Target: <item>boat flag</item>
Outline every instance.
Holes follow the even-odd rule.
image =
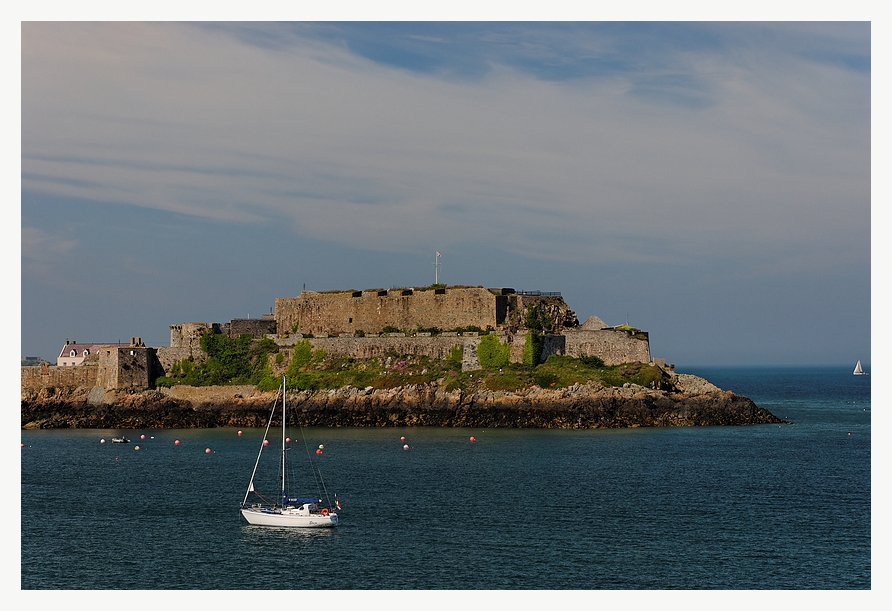
[[[335,495],[335,503],[337,507],[340,511],[341,508],[341,505],[338,499],[337,495]]]

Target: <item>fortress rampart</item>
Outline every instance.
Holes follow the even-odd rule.
[[[23,391],[37,392],[43,389],[52,388],[76,388],[91,387],[95,385],[98,378],[98,360],[91,362],[86,362],[78,366],[62,367],[50,365],[44,366],[33,366],[21,367],[21,387]]]
[[[631,362],[651,362],[648,334],[640,331],[609,328],[595,316],[581,326],[558,293],[516,293],[513,289],[472,287],[433,287],[429,288],[326,292],[303,291],[298,297],[276,299],[275,314],[257,319],[235,319],[227,323],[188,322],[170,325],[170,347],[149,348],[134,346],[127,348],[105,348],[77,367],[22,367],[22,390],[37,391],[48,387],[152,388],[157,377],[169,373],[173,364],[186,358],[200,365],[208,357],[201,348],[201,336],[207,333],[223,333],[234,337],[247,334],[256,339],[270,338],[279,346],[286,363],[290,361],[294,344],[306,337],[315,351],[322,349],[329,358],[352,357],[360,360],[398,355],[426,356],[440,361],[450,356],[456,345],[462,348],[462,370],[478,369],[477,347],[481,338],[474,332],[456,332],[449,329],[494,328],[502,344],[511,343],[510,362],[522,362],[528,324],[549,331],[542,336],[541,363],[551,354],[601,357],[607,366]],[[440,333],[416,332],[412,330],[437,328],[445,331]],[[381,333],[391,327],[412,333]]]
[[[631,333],[617,329],[603,329],[601,330],[568,330],[564,333],[565,343],[563,354],[577,358],[581,356],[594,355],[599,356],[608,365],[635,362],[651,362],[648,333],[644,332]]]
[[[108,389],[138,388],[143,389],[152,387],[154,381],[159,374],[163,375],[154,349],[142,346],[112,347],[103,348],[96,354],[89,355],[82,364],[75,366],[41,366],[21,368],[21,389],[36,392],[46,388],[79,388],[99,386]]]
[[[389,289],[324,293],[305,291],[295,298],[277,298],[275,304],[275,318],[278,333],[323,334],[354,334],[357,330],[369,334],[379,333],[388,327],[406,330],[435,327],[446,330],[462,327],[494,328],[505,320],[508,301],[507,296],[494,294],[493,290],[477,287],[424,289]]]

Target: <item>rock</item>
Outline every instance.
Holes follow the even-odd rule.
[[[748,399],[720,389],[699,377],[682,374],[677,376],[675,390],[656,390],[628,384],[621,388],[605,387],[596,382],[559,389],[545,389],[535,386],[517,391],[448,391],[438,384],[382,389],[346,387],[332,390],[290,392],[288,403],[295,408],[294,425],[375,427],[386,426],[441,426],[543,428],[631,428],[645,426],[692,426],[760,424],[785,422]],[[22,428],[177,428],[254,427],[265,426],[276,392],[259,392],[249,387],[177,387],[160,391],[106,393],[101,406],[89,402],[90,389],[68,389],[52,396],[23,396],[21,403]]]

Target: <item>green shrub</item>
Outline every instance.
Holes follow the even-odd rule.
[[[286,374],[289,378],[297,376],[300,371],[312,359],[312,348],[309,340],[302,340],[294,345],[292,358],[287,370]]]
[[[542,335],[530,329],[525,335],[525,342],[522,354],[522,363],[526,365],[538,365],[540,360],[544,341]]]
[[[460,371],[461,369],[463,357],[463,345],[457,345],[452,347],[449,355],[444,361],[444,366],[446,370],[456,370]]]
[[[236,338],[232,338],[227,335],[218,333],[208,333],[201,336],[200,343],[201,347],[208,355],[208,359],[202,366],[204,380],[206,384],[215,385],[249,383],[252,373],[252,362],[250,353],[252,341],[251,335],[243,334]]]
[[[534,331],[542,331],[545,325],[543,323],[544,313],[537,303],[526,308],[526,311],[524,319],[524,323],[527,328]]]
[[[559,380],[558,375],[554,372],[544,369],[540,369],[533,372],[533,380],[539,387],[545,388],[556,385]]]
[[[510,344],[500,344],[497,334],[491,333],[482,337],[478,345],[477,350],[478,359],[481,367],[490,369],[503,367],[508,364],[510,353]]]
[[[584,365],[588,367],[597,368],[603,368],[605,364],[602,358],[598,356],[594,355],[585,355],[578,358],[579,361]]]
[[[513,391],[521,389],[529,385],[529,376],[513,370],[505,370],[486,378],[483,385],[490,390]]]

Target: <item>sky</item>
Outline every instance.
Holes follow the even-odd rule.
[[[594,314],[612,325],[628,323],[650,333],[652,355],[684,368],[711,365],[871,364],[871,23],[866,21],[651,22],[593,21],[387,22],[353,21],[253,22],[26,22],[21,23],[21,355],[55,360],[64,342],[119,342],[137,336],[150,346],[169,346],[169,325],[268,315],[277,298],[324,290],[422,286],[434,283],[437,251],[440,282],[560,292],[581,321]]]

